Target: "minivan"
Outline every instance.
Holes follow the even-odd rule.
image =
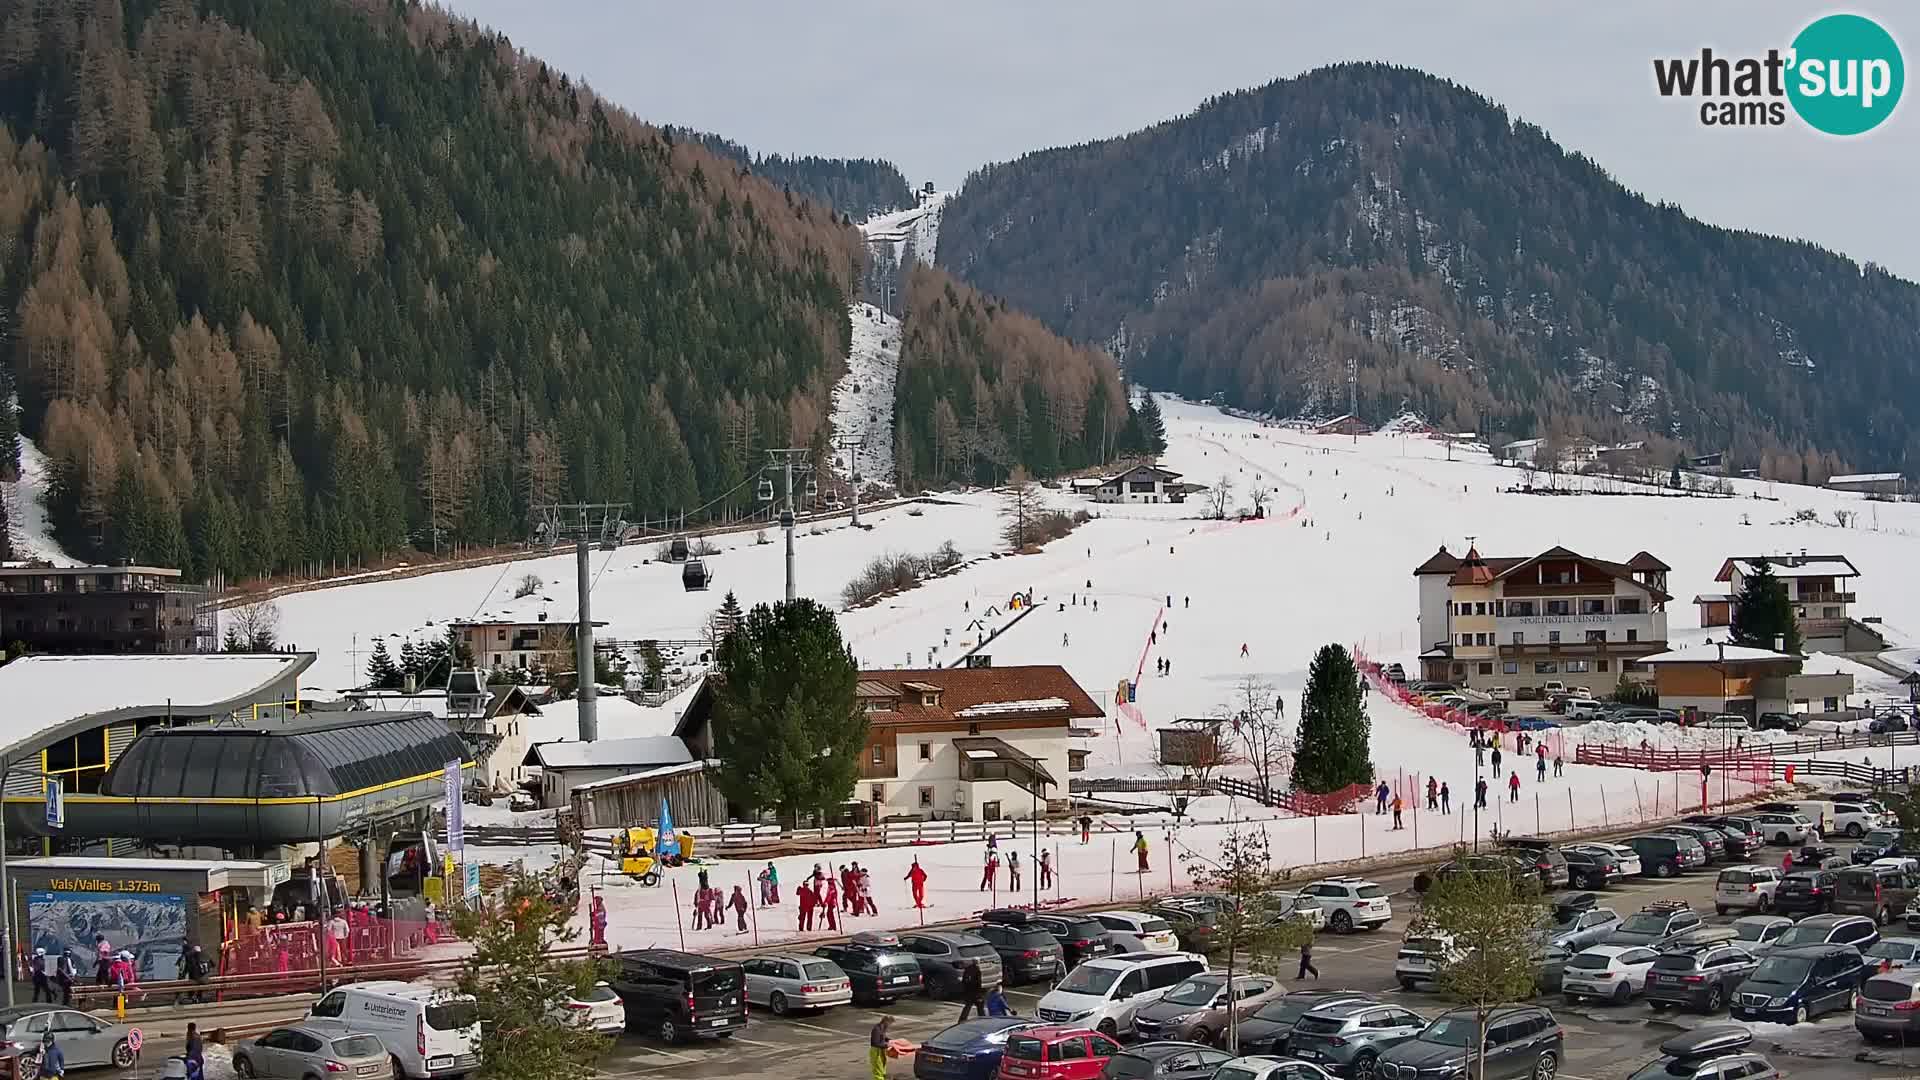
[[[1872,976],[1861,988],[1854,1012],[1856,1029],[1870,1041],[1895,1040],[1908,1045],[1920,1040],[1920,969],[1902,969]]]
[[[738,962],[668,949],[645,949],[615,954],[611,984],[625,1004],[629,1028],[651,1033],[669,1044],[687,1040],[729,1037],[748,1025],[743,969]]]
[[[1112,1037],[1131,1032],[1134,1012],[1140,1007],[1158,1001],[1168,990],[1192,976],[1210,970],[1206,958],[1190,953],[1140,953],[1091,960],[1073,969],[1070,974],[1040,999],[1035,1013],[1042,1022],[1090,1027]]]
[[[311,1027],[376,1035],[393,1059],[395,1076],[404,1080],[436,1080],[441,1077],[461,1076],[478,1068],[481,1033],[476,999],[431,986],[398,981],[374,981],[350,984],[330,991],[312,1005],[306,1024]]]
[[[1800,1023],[1829,1011],[1851,1010],[1857,992],[1872,973],[1857,949],[1844,945],[1809,945],[1773,950],[1740,985],[1731,1002],[1731,1013],[1734,1020]]]
[[[1837,871],[1832,911],[1836,913],[1871,917],[1878,925],[1884,926],[1905,911],[1908,904],[1920,894],[1920,884],[1915,875],[1892,865],[1867,865]]]
[[[1706,865],[1708,855],[1699,841],[1691,837],[1671,835],[1642,835],[1627,838],[1622,842],[1640,855],[1644,873],[1657,877],[1666,878],[1675,876],[1690,869]]]

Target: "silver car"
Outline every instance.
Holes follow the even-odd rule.
[[[134,1062],[134,1055],[127,1038],[130,1026],[102,1019],[82,1011],[45,1004],[22,1005],[0,1009],[0,1040],[27,1048],[27,1054],[36,1055],[45,1035],[52,1034],[59,1045],[69,1068],[110,1065],[119,1069],[130,1068]]]
[[[1547,941],[1552,944],[1560,944],[1574,954],[1602,942],[1617,929],[1622,920],[1611,908],[1566,908],[1555,913],[1560,918],[1546,929]]]
[[[1321,1006],[1302,1015],[1289,1037],[1288,1052],[1291,1057],[1317,1064],[1335,1073],[1352,1076],[1356,1080],[1373,1080],[1375,1063],[1386,1050],[1418,1035],[1426,1025],[1425,1019],[1398,1005],[1378,1003],[1343,1003]]]
[[[821,1009],[853,1001],[851,983],[845,972],[832,961],[821,957],[790,954],[775,954],[747,959],[741,964],[745,977],[745,994],[748,1004],[764,1006],[777,1015],[784,1015],[795,1009]]]
[[[344,1033],[316,1028],[295,1026],[274,1029],[256,1038],[238,1042],[233,1049],[233,1068],[238,1077],[268,1080],[310,1080],[339,1077],[355,1080],[389,1080],[392,1076],[392,1059],[377,1036],[363,1033]]]

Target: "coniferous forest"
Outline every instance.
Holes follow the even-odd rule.
[[[912,205],[915,198],[903,174],[890,162],[871,159],[844,159],[810,156],[788,157],[776,154],[756,154],[740,144],[718,135],[671,127],[666,129],[671,136],[695,141],[716,154],[750,168],[753,173],[786,190],[829,205],[853,223]]]
[[[1360,413],[1376,423],[1410,407],[1446,429],[1497,436],[1576,435],[1677,440],[1783,480],[1817,479],[1844,466],[1920,474],[1920,431],[1907,420],[1920,405],[1920,286],[1810,244],[1706,225],[1672,205],[1650,203],[1539,129],[1468,89],[1410,69],[1348,63],[1209,100],[1189,114],[1122,137],[1038,152],[976,171],[947,205],[940,235],[940,264],[1074,339],[1109,343],[1137,381],[1289,416],[1333,417],[1348,411],[1348,362],[1356,363]]]
[[[50,512],[69,551],[101,558],[130,558],[234,576],[369,558],[410,544],[426,551],[526,537],[529,504],[564,499],[629,501],[631,518],[690,510],[736,487],[766,445],[806,445],[824,439],[826,399],[847,350],[846,300],[864,255],[858,237],[829,211],[636,121],[505,42],[416,4],[373,0],[10,0],[0,7],[0,233],[10,240],[0,278],[23,426],[55,463]]]

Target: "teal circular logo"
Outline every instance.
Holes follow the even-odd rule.
[[[1899,47],[1891,35],[1875,21],[1855,14],[1835,14],[1819,18],[1802,29],[1792,43],[1793,57],[1787,88],[1788,100],[1801,119],[1819,132],[1839,136],[1859,135],[1875,128],[1891,115],[1900,100],[1904,84],[1904,67]]]

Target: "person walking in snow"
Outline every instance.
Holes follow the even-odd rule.
[[[877,904],[874,898],[874,892],[870,869],[862,868],[859,873],[860,896],[864,902],[867,915],[877,917],[878,913]]]
[[[1427,785],[1426,808],[1431,810],[1438,809],[1438,783],[1436,779],[1430,776]]]
[[[1092,820],[1090,816],[1084,815],[1077,820],[1079,821],[1081,842],[1083,846],[1087,845],[1090,841],[1090,835],[1092,824]]]
[[[1069,647],[1069,635],[1063,632],[1062,639],[1062,648]]]
[[[812,929],[814,910],[817,904],[816,895],[808,882],[804,881],[796,889],[796,894],[799,913],[798,929],[803,933]]]
[[[707,887],[700,887],[695,890],[692,900],[692,928],[696,931],[706,929],[709,908],[708,891]]]
[[[1483,809],[1488,807],[1487,797],[1488,784],[1484,777],[1476,779],[1475,790],[1475,807]]]
[[[744,887],[740,885],[735,885],[729,905],[735,911],[737,927],[736,934],[744,934],[748,932],[747,915],[749,904],[744,892]]]
[[[1131,850],[1137,855],[1138,873],[1143,874],[1147,873],[1149,869],[1149,845],[1142,831],[1136,830],[1135,839]]]
[[[1053,873],[1050,850],[1043,848],[1039,856],[1039,888],[1044,889],[1052,887],[1053,881]]]
[[[1510,802],[1517,803],[1520,789],[1520,782],[1516,772],[1512,772],[1508,783],[1510,794]]]
[[[1502,765],[1502,752],[1497,742],[1492,751],[1491,759],[1493,772],[1497,774]]]
[[[1556,754],[1553,764],[1553,769],[1555,778],[1561,778],[1563,771],[1563,759],[1561,755]]]
[[[1150,630],[1150,645],[1156,645],[1158,636],[1157,630]]]
[[[925,907],[924,896],[927,873],[918,862],[916,854],[904,879],[909,882],[914,904],[917,909]]]
[[[770,902],[776,906],[780,904],[780,882],[777,867],[770,861],[766,868],[769,890]]]
[[[1450,814],[1450,788],[1444,781],[1439,789],[1440,809],[1442,814]]]
[[[1389,785],[1382,779],[1375,790],[1376,804],[1376,814],[1381,815],[1385,813],[1391,792]]]
[[[1240,649],[1240,656],[1244,658],[1249,655],[1248,645],[1243,642]]]
[[[1397,830],[1403,829],[1402,815],[1403,805],[1402,799],[1397,793],[1392,800],[1391,807],[1393,819],[1392,829]]]
[[[759,893],[759,906],[770,906],[771,902],[769,898],[771,894],[767,870],[764,869],[757,874],[757,881]]]
[[[1547,763],[1544,755],[1537,757],[1536,774],[1536,783],[1543,783],[1546,777]]]
[[[1008,866],[1009,890],[1017,893],[1021,888],[1021,868],[1018,850],[1013,850],[1008,853]]]
[[[843,913],[851,911],[853,894],[855,889],[852,872],[843,864],[838,870],[840,885],[840,909]]]
[[[986,853],[983,870],[983,874],[978,891],[988,891],[990,887],[997,889],[997,875],[999,864],[998,853],[990,848]]]
[[[1183,607],[1190,610],[1190,605],[1191,599],[1189,595],[1183,598],[1184,602]]]

